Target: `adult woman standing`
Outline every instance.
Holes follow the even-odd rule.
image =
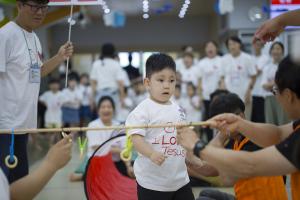
[[[284,124],[288,122],[288,119],[282,108],[276,100],[275,96],[271,92],[275,82],[274,83],[275,75],[276,71],[280,62],[283,58],[284,52],[284,47],[282,43],[280,42],[274,42],[271,47],[270,49],[271,61],[266,66],[263,71],[262,78],[262,83],[261,81],[262,86],[266,92],[265,105],[265,112],[266,122],[269,123],[273,124],[280,125]]]

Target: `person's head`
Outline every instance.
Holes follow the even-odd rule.
[[[71,88],[69,89],[74,90],[76,87],[78,83],[78,79],[74,76],[69,76],[68,81],[68,88]]]
[[[275,42],[271,45],[270,50],[269,52],[271,57],[272,57],[274,63],[279,63],[282,59],[284,55],[284,45],[280,42],[276,41],[278,42]]]
[[[144,79],[144,83],[150,94],[151,99],[160,103],[169,103],[169,101],[170,97],[174,94],[176,82],[176,66],[174,60],[168,55],[161,53],[151,55],[147,60],[146,63],[146,78]]]
[[[188,82],[187,85],[187,94],[189,97],[193,97],[196,93],[196,89],[195,85],[191,82]]]
[[[85,86],[89,85],[89,75],[85,73],[83,73],[82,75],[81,73],[80,79],[80,83],[81,85],[85,85]]]
[[[226,41],[226,46],[232,56],[236,57],[237,56],[241,53],[242,47],[242,41],[236,36],[233,36],[229,37]]]
[[[101,49],[101,53],[100,57],[101,59],[106,58],[110,58],[115,59],[116,51],[114,45],[110,43],[105,43],[107,44],[103,44]]]
[[[113,99],[109,96],[104,96],[99,99],[97,107],[99,117],[103,123],[111,123],[114,116],[115,110],[115,105]]]
[[[282,60],[279,65],[275,77],[275,85],[272,91],[275,95],[277,99],[291,119],[295,120],[300,118],[300,64],[296,62],[293,61],[290,56],[288,56]]]
[[[210,99],[212,102],[215,98],[216,97],[220,95],[221,94],[227,94],[230,92],[228,90],[222,89],[218,89],[216,90],[212,93],[210,95]]]
[[[236,94],[232,93],[228,93],[228,94],[223,93],[216,96],[215,96],[214,100],[211,101],[209,108],[209,116],[212,117],[213,117],[220,114],[227,113],[232,113],[240,116],[243,118],[245,118],[244,111],[245,113],[245,105],[241,99]],[[233,133],[232,132],[231,137],[234,137],[239,134],[237,133]]]
[[[194,60],[194,56],[193,53],[189,52],[185,52],[183,55],[183,61],[186,68],[190,68],[193,64]]]
[[[214,41],[208,41],[207,43],[206,41],[205,48],[205,52],[207,57],[209,58],[213,58],[217,55],[218,51],[218,44]]]
[[[48,85],[49,85],[49,89],[53,92],[55,92],[59,91],[60,87],[60,83],[58,79],[53,78],[49,80]]]
[[[260,40],[255,40],[253,44],[253,48],[254,52],[256,55],[260,55],[261,53],[262,48],[264,47],[264,43]]]
[[[183,47],[182,45],[181,51],[184,52],[188,52],[192,53],[193,51],[193,47],[188,45],[184,45]]]
[[[181,97],[181,85],[177,84],[176,84],[175,89],[174,96],[177,100],[178,99]]]
[[[48,10],[48,5],[49,0],[17,0],[17,4],[18,14],[16,19],[17,23],[27,30],[27,31],[31,31],[35,29],[41,25],[45,17]]]

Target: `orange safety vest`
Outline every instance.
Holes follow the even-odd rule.
[[[288,200],[288,199],[284,183],[283,178],[282,176],[267,176],[263,177],[258,177],[243,179],[239,180],[234,186],[235,194],[237,200]],[[239,151],[243,148],[242,147],[250,140],[248,138],[244,138],[240,143],[236,140],[234,144],[234,150]]]
[[[294,200],[300,200],[300,171],[298,171],[291,174],[291,182],[292,198]],[[298,125],[295,129],[294,131],[298,131],[296,130],[300,129],[300,125]]]

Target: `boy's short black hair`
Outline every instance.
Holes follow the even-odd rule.
[[[49,86],[50,84],[54,84],[57,83],[55,84],[60,84],[60,83],[59,79],[55,78],[50,78],[48,82]]]
[[[37,4],[48,4],[49,2],[49,0],[16,0],[22,3],[28,3],[26,2],[31,1]]]
[[[172,71],[176,72],[176,65],[172,57],[166,54],[160,53],[155,53],[157,54],[153,54],[147,59],[146,64],[146,77],[149,78],[155,73],[163,70],[167,68],[172,70]]]
[[[193,59],[194,59],[194,54],[191,52],[184,52],[183,55],[183,59],[185,57],[189,57]]]
[[[241,40],[238,36],[230,36],[226,41],[225,43],[228,50],[229,42],[230,40],[236,42],[240,44],[241,50],[243,46],[243,44]]]
[[[181,85],[180,84],[176,84],[175,87],[177,89],[181,90]]]
[[[275,82],[280,92],[287,88],[294,92],[300,100],[300,64],[292,60],[293,59],[289,56],[287,56],[281,61],[276,72],[275,78]]]
[[[215,116],[219,114],[226,113],[232,113],[237,114],[244,113],[245,109],[245,105],[241,99],[236,94],[232,93],[224,94],[224,93],[215,97],[214,99],[211,103],[209,107],[209,117],[211,117]]]
[[[84,78],[88,78],[89,80],[89,74],[85,73],[84,73],[80,75],[80,79]]]
[[[193,89],[195,92],[197,88],[196,87],[193,83],[194,82],[188,82],[187,85],[188,88],[189,86],[193,88]]]
[[[213,99],[221,94],[226,94],[230,93],[228,90],[224,89],[218,89],[216,90],[212,93],[210,95],[210,100],[213,101]]]

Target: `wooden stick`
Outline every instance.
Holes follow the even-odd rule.
[[[199,126],[208,126],[211,124],[207,121],[203,121],[205,122],[195,122],[183,123],[171,124],[173,123],[165,124],[144,125],[137,125],[129,126],[121,125],[117,126],[97,127],[70,127],[54,128],[50,128],[30,129],[14,129],[14,133],[49,133],[62,132],[83,131],[95,131],[112,130],[133,129],[138,129],[155,128],[174,127],[178,127]],[[9,134],[11,133],[11,129],[0,129],[0,134]]]

